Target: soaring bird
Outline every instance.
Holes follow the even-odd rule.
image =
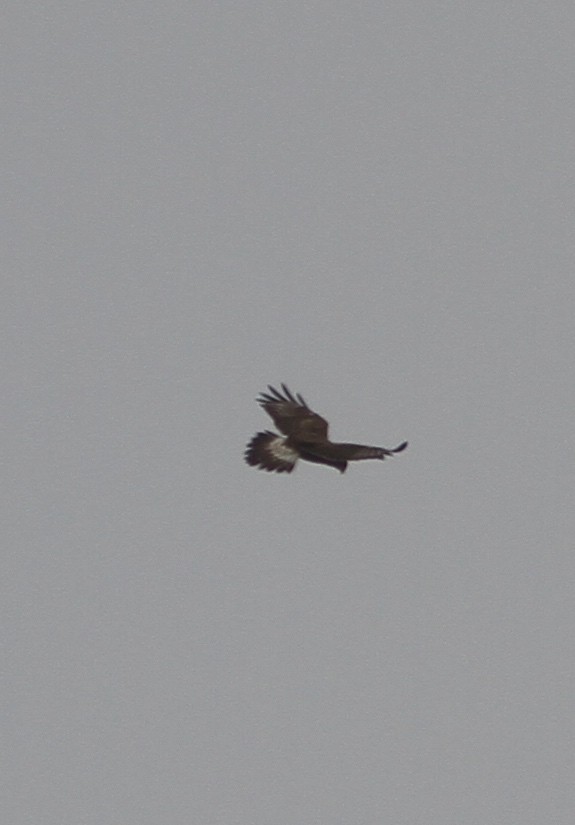
[[[318,414],[311,410],[300,394],[292,394],[285,384],[281,384],[283,393],[268,385],[269,392],[261,393],[257,401],[273,420],[283,436],[268,430],[257,433],[247,445],[245,459],[248,464],[270,472],[291,473],[299,459],[333,467],[344,473],[349,461],[369,459],[384,459],[407,448],[407,441],[392,449],[368,446],[349,443],[338,443],[330,441],[328,437],[328,422]]]

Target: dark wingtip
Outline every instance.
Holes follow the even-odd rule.
[[[262,392],[256,400],[262,407],[275,404],[288,402],[293,404],[302,406],[307,409],[309,409],[306,402],[300,394],[291,392],[285,383],[281,383],[283,394],[277,389],[271,385],[267,385],[268,392]]]

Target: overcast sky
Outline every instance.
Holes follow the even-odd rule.
[[[4,706],[2,822],[26,825],[571,825],[575,815],[575,506],[575,241],[575,12],[570,2],[454,2],[447,0],[240,2],[54,2],[9,3],[3,14],[3,428],[3,567],[0,598]],[[409,449],[389,461],[353,463],[344,474],[303,462],[291,476],[263,473],[243,463],[244,446],[255,432],[273,425],[254,400],[267,385],[284,382],[330,421],[333,439],[392,447],[407,438]]]

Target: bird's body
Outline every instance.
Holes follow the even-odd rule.
[[[284,472],[291,473],[298,459],[333,467],[344,473],[349,461],[371,459],[382,459],[406,449],[407,441],[390,450],[385,448],[367,446],[350,443],[339,443],[330,441],[328,437],[328,422],[310,409],[301,395],[294,395],[282,384],[283,395],[269,385],[269,393],[262,393],[257,400],[263,408],[271,417],[283,436],[267,431],[257,433],[246,447],[245,459],[248,464],[272,472]]]

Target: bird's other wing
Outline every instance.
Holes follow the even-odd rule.
[[[343,461],[351,461],[369,459],[383,459],[396,453],[402,452],[407,446],[407,442],[403,442],[397,447],[392,449],[349,443],[329,442],[328,444],[316,446],[310,445],[311,450],[317,449],[320,454],[331,459]]]
[[[311,410],[300,394],[293,395],[285,384],[281,384],[283,394],[271,386],[268,387],[269,392],[261,394],[257,401],[270,416],[280,431],[294,440],[299,440],[308,442],[319,441],[326,441],[328,437],[328,422],[319,415]]]

